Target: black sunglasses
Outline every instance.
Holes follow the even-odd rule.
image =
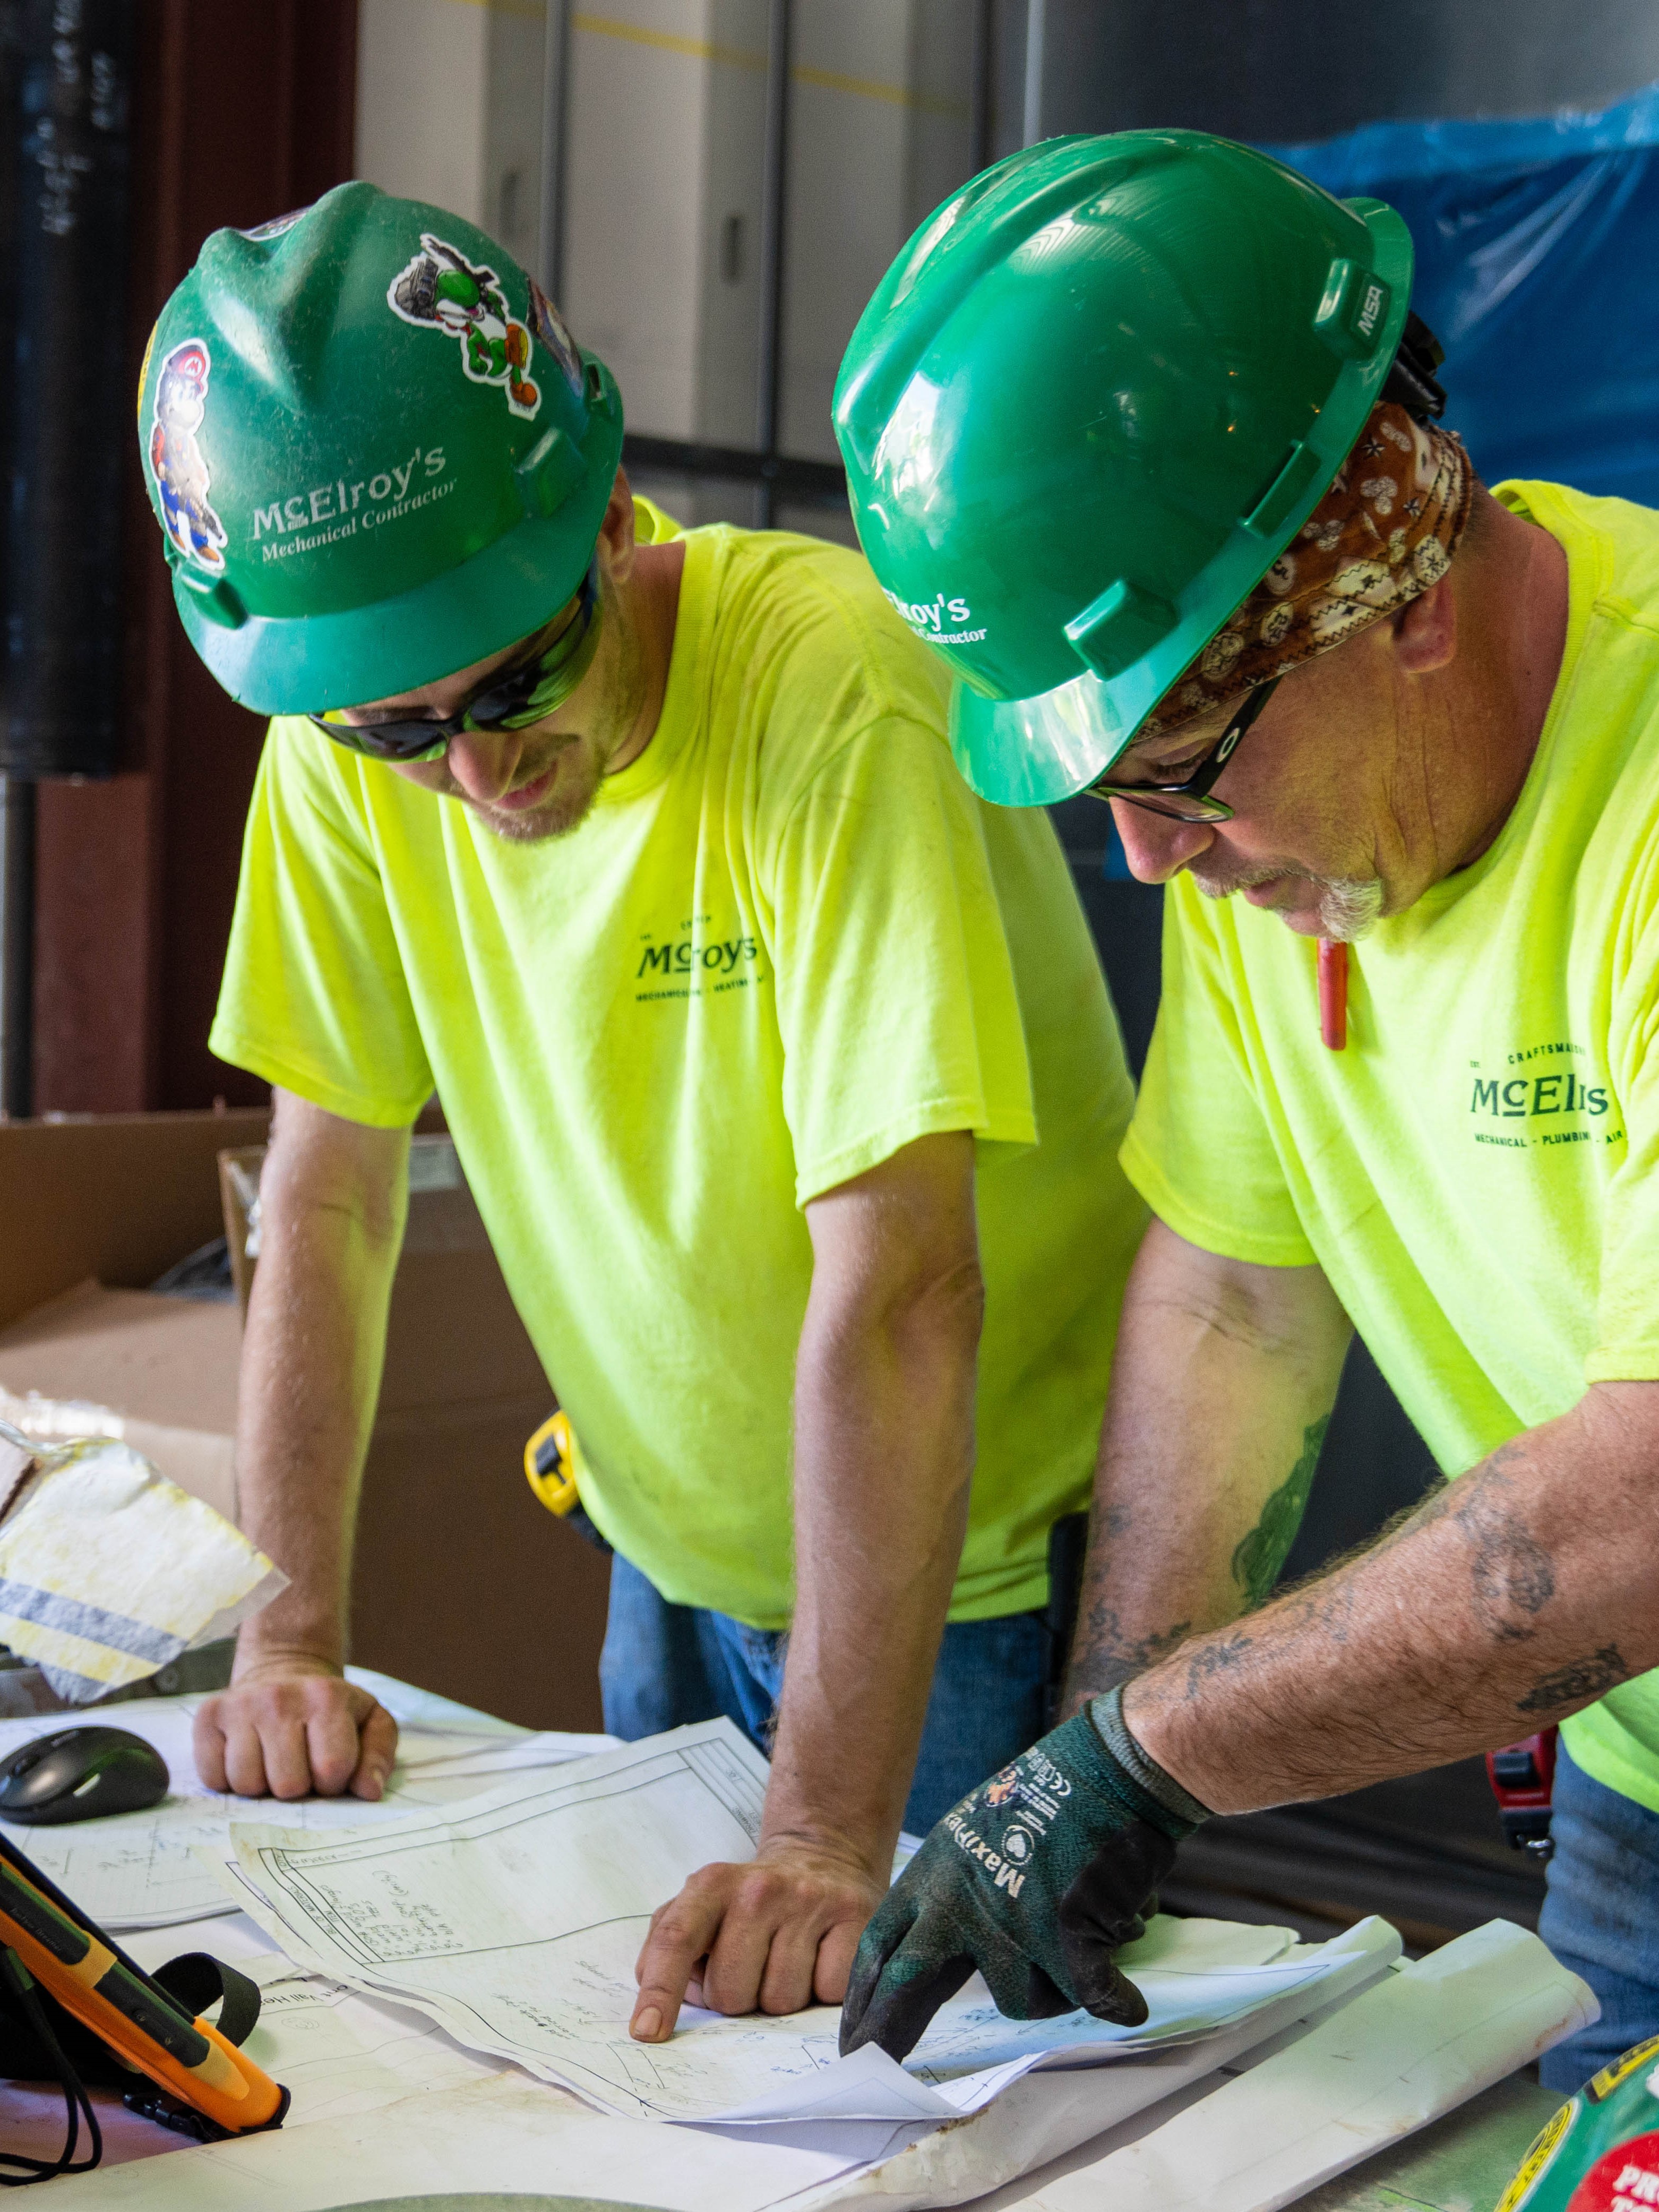
[[[445,718],[410,715],[355,725],[337,719],[338,709],[307,718],[335,742],[381,761],[406,764],[441,755],[454,737],[465,732],[495,732],[525,727],[551,713],[574,693],[592,662],[600,634],[600,593],[597,559],[583,580],[574,611],[561,612],[527,643],[521,657],[486,675],[453,714]]]
[[[1106,776],[1088,787],[1093,794],[1107,799],[1119,799],[1166,817],[1189,822],[1219,822],[1233,818],[1235,809],[1208,794],[1243,738],[1267,702],[1281,678],[1277,676],[1247,694],[1214,745],[1187,778],[1174,784],[1126,784]]]

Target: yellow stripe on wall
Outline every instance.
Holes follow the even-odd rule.
[[[737,48],[683,35],[649,29],[615,19],[576,10],[570,18],[573,29],[706,61],[716,61],[763,72],[767,62],[764,52]]]
[[[574,29],[704,61],[712,61],[763,72],[768,61],[765,52],[733,47],[683,35],[648,29],[620,20],[585,12],[574,12],[570,20]],[[792,78],[796,83],[878,100],[890,105],[967,119],[969,112],[965,104],[911,93],[900,85],[802,64],[792,69]]]

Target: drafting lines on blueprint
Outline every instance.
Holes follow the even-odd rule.
[[[696,2030],[650,2050],[627,2037],[634,1963],[651,1913],[702,1864],[750,1858],[757,1843],[767,1766],[727,1723],[674,1732],[550,1776],[526,1778],[453,1813],[420,1815],[396,1830],[309,1850],[307,1838],[238,1824],[233,1833],[240,1870],[265,1904],[267,1925],[289,1954],[358,1986],[413,1998],[471,2047],[495,2051],[574,2087],[611,2109],[669,2118],[737,2100],[753,2082],[757,2042],[780,2058],[769,2022],[725,2033],[720,2051],[690,2050]],[[836,2012],[821,2008],[793,2018],[786,2065],[812,2070],[836,2057]]]

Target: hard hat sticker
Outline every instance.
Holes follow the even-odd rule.
[[[529,281],[529,318],[534,334],[555,360],[576,397],[581,398],[583,377],[580,350],[560,312],[532,277]]]
[[[387,303],[402,320],[435,330],[459,341],[464,372],[470,380],[501,387],[512,414],[532,419],[541,404],[541,390],[529,375],[532,344],[530,330],[511,315],[499,277],[488,265],[472,264],[457,249],[434,234],[422,233],[422,252],[412,258],[388,287]]]
[[[149,457],[158,494],[164,532],[181,556],[216,577],[223,573],[227,533],[208,498],[211,475],[196,436],[203,424],[211,363],[208,345],[200,338],[189,338],[174,346],[163,360],[155,388]]]

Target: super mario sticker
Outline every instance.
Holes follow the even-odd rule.
[[[501,387],[512,414],[533,418],[542,404],[540,389],[529,375],[532,341],[528,328],[512,316],[499,278],[489,266],[472,264],[454,247],[433,234],[422,234],[422,252],[411,258],[388,288],[387,301],[396,315],[411,324],[437,330],[459,342],[464,372],[470,380]]]
[[[206,342],[191,337],[176,345],[164,358],[155,384],[149,451],[167,536],[182,556],[216,577],[223,573],[227,534],[208,497],[211,475],[196,436],[204,421],[211,362]]]

